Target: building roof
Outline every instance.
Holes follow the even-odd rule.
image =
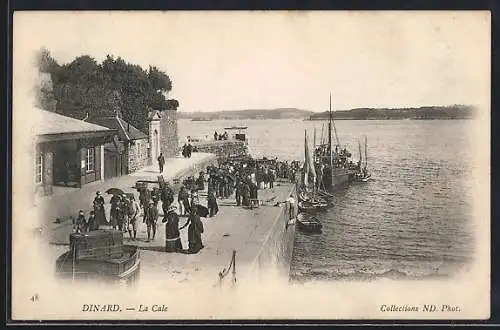
[[[148,112],[148,121],[156,120],[157,119],[161,118],[161,116],[160,111],[156,110],[155,110]]]
[[[38,111],[34,115],[38,117],[34,128],[36,136],[72,133],[109,132],[109,133],[113,132],[109,128],[98,125],[80,120],[43,110],[37,109]]]
[[[96,124],[113,129],[117,130],[119,138],[124,141],[129,141],[143,139],[148,139],[147,135],[138,129],[121,118],[115,116],[109,117],[99,117],[88,119]]]

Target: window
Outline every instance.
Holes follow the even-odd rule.
[[[86,171],[89,172],[90,172],[94,171],[95,153],[95,149],[93,148],[88,148],[85,160],[86,164]]]
[[[43,154],[39,152],[38,151],[36,155],[35,166],[35,184],[41,184],[43,179]]]

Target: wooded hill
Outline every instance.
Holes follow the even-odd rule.
[[[392,109],[384,108],[358,108],[349,110],[335,111],[332,114],[333,118],[337,120],[386,120],[417,119],[470,119],[475,117],[476,110],[473,106],[465,105],[453,105],[451,106],[428,106],[416,108],[396,108]],[[313,120],[327,120],[329,117],[329,111],[319,113],[311,114],[310,119]]]
[[[178,118],[201,119],[219,120],[222,119],[276,119],[299,118],[308,118],[313,112],[305,110],[293,108],[278,108],[274,109],[256,109],[234,110],[207,112],[178,112]]]

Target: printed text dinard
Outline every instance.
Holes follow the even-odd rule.
[[[149,312],[168,312],[168,307],[164,304],[158,304],[146,305],[140,304],[138,307],[134,306],[124,306],[117,304],[82,304],[82,312],[121,312],[126,311]]]
[[[460,312],[461,310],[459,306],[447,304],[424,304],[420,306],[416,305],[406,305],[408,304],[402,305],[391,304],[389,305],[383,304],[379,307],[381,312]]]

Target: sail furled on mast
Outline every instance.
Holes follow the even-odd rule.
[[[362,159],[362,153],[361,144],[359,140],[358,141],[359,157],[360,165],[361,167]]]
[[[310,173],[313,178],[314,183],[316,180],[316,175],[314,163],[312,159],[312,156],[311,151],[308,144],[307,131],[305,130],[304,151],[305,160],[304,167],[304,176],[306,185],[307,185],[308,178]]]
[[[365,167],[367,167],[367,137],[365,134],[365,160],[364,158],[365,162]]]

